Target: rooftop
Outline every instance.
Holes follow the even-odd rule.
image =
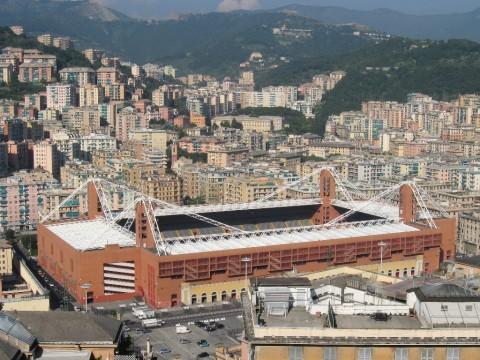
[[[333,227],[323,226],[316,226],[258,231],[239,233],[216,235],[211,235],[170,239],[168,247],[169,252],[173,255],[188,254],[215,251],[220,251],[287,244],[295,244],[334,239],[347,239],[353,237],[373,236],[386,234],[399,233],[418,231],[415,227],[404,224],[400,222],[381,220],[380,221],[358,222],[339,224]],[[368,222],[368,226],[359,226],[367,224]]]
[[[79,343],[95,343],[99,344],[112,343],[116,341],[120,331],[121,322],[114,319],[110,318],[77,312],[63,312],[61,311],[39,312],[26,311],[9,314],[16,319],[17,323],[21,323],[31,331],[37,338],[40,343],[55,343],[62,342],[66,343],[70,342]]]
[[[94,220],[87,220],[48,224],[46,228],[66,242],[76,250],[84,251],[88,250],[101,249],[108,245],[112,245],[116,244],[122,247],[126,247],[135,246],[136,242],[133,234],[116,225],[109,224],[103,219],[99,218]]]

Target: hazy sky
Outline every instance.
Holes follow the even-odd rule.
[[[388,8],[414,14],[433,14],[457,12],[466,12],[480,7],[480,0],[299,0],[181,0],[96,0],[110,7],[118,10],[132,16],[143,17],[167,17],[174,14],[216,11],[227,11],[241,9],[263,9],[272,8],[294,3],[310,5],[329,6],[342,6],[347,8],[365,10],[379,8]]]

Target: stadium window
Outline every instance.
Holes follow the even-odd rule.
[[[289,360],[303,360],[303,347],[297,346],[289,346]]]
[[[396,347],[395,352],[394,360],[408,360],[408,349],[406,348],[397,348]]]
[[[193,305],[197,303],[197,297],[196,295],[192,295],[191,300],[191,304]]]
[[[434,349],[430,348],[425,348],[421,350],[421,360],[434,360],[433,353]]]
[[[388,270],[388,276],[392,276],[392,270]]]
[[[234,300],[236,299],[236,291],[234,288],[231,292],[231,299]]]
[[[338,350],[334,347],[325,347],[323,350],[323,360],[337,360],[337,354],[336,350]]]
[[[447,355],[446,360],[459,360],[460,358],[460,349],[458,348],[447,348]]]
[[[406,268],[404,268],[403,272],[403,276],[404,278],[408,276],[408,269]]]
[[[441,311],[448,311],[448,305],[442,304],[441,305]]]
[[[471,305],[466,305],[465,307],[465,311],[472,311],[473,310],[473,306]]]
[[[357,360],[372,360],[372,349],[368,347],[366,348],[359,348],[357,354]]]
[[[206,293],[202,293],[201,298],[201,302],[202,304],[207,302],[207,295]]]
[[[226,301],[227,299],[227,293],[224,289],[224,291],[222,291],[221,297],[222,301]]]
[[[245,287],[244,289],[243,287],[241,290],[241,293],[245,293],[246,291]]]
[[[395,277],[399,278],[400,276],[400,269],[396,269],[395,276]]]
[[[415,274],[415,267],[412,267],[411,270],[410,274],[412,275],[410,276],[414,276]]]
[[[212,302],[216,302],[217,300],[217,294],[216,292],[212,292],[211,296],[211,300]]]

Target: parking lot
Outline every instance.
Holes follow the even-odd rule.
[[[144,333],[134,330],[137,328],[136,323],[129,323],[130,330],[128,333],[132,339],[135,347],[145,351],[148,338],[158,359],[172,359],[179,356],[183,359],[195,359],[199,353],[206,352],[211,355],[214,353],[216,345],[232,346],[239,343],[238,339],[234,338],[240,336],[243,328],[243,321],[241,316],[232,316],[218,319],[217,323],[222,327],[210,332],[209,332],[191,323],[186,322],[181,324],[187,326],[192,332],[185,334],[177,334],[176,329],[174,325],[168,325],[158,328],[148,330]],[[196,343],[205,339],[208,343],[208,347],[201,347]],[[171,352],[160,354],[161,349]],[[204,320],[210,320],[207,316]]]

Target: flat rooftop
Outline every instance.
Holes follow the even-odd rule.
[[[377,321],[366,315],[337,315],[335,317],[338,329],[419,329],[422,327],[420,321],[414,317],[393,315],[386,321]],[[326,315],[318,316],[312,315],[303,308],[292,308],[289,312],[286,317],[278,316],[267,316],[262,313],[262,319],[265,320],[266,327],[288,327],[311,328],[326,328]]]
[[[289,244],[297,244],[316,241],[339,239],[346,239],[354,237],[358,237],[382,235],[418,231],[417,228],[400,222],[383,220],[373,221],[344,223],[333,226],[314,226],[263,231],[256,231],[240,233],[234,233],[218,235],[187,237],[169,240],[167,249],[171,255],[188,254],[215,251],[220,251]]]
[[[118,245],[121,247],[130,247],[136,245],[134,234],[131,233],[117,225],[108,224],[103,218],[98,218],[93,220],[87,220],[48,224],[46,228],[71,246],[75,249],[81,251],[101,249],[108,245]]]

